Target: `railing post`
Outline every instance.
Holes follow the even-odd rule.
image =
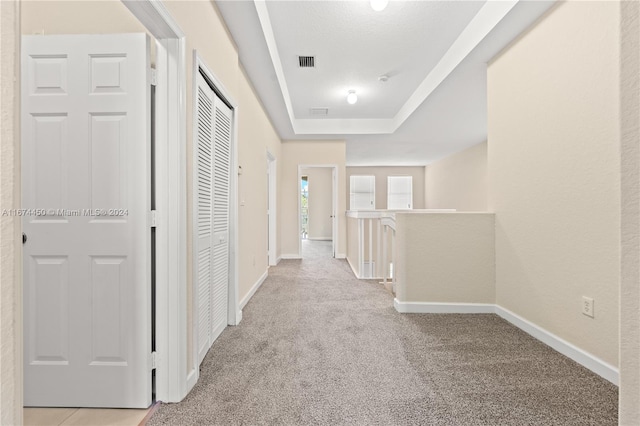
[[[387,252],[387,234],[388,226],[383,224],[380,220],[380,224],[382,228],[382,258],[383,266],[382,264],[383,283],[386,288],[387,282],[388,271]]]

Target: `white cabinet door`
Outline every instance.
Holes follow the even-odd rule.
[[[148,68],[148,37],[144,34],[111,35],[24,36],[22,46],[22,203],[27,215],[23,218],[23,229],[28,238],[23,247],[24,283],[24,401],[26,406],[106,407],[148,407],[151,403],[151,328],[149,199],[150,130]]]

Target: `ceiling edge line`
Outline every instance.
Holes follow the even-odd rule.
[[[296,124],[295,128],[297,129],[296,134],[304,135],[323,134],[391,134],[395,131],[393,119],[295,119]]]
[[[254,0],[254,4],[261,26],[263,35],[269,51],[271,61],[273,65],[287,111],[291,125],[295,134],[297,134],[297,132],[291,100],[282,65],[281,59],[279,54],[265,0]]]
[[[513,8],[520,0],[503,1],[499,0],[488,0],[460,34],[440,60],[401,108],[393,119],[394,125],[393,133],[405,122],[436,89],[484,39]]]

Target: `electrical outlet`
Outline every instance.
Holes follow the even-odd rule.
[[[582,298],[582,313],[587,316],[593,318],[594,316],[594,302],[593,298],[592,298],[584,296]]]

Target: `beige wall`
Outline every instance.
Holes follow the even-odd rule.
[[[247,78],[243,72],[239,83],[240,95],[238,101],[240,105],[239,138],[239,164],[242,168],[242,174],[238,176],[239,220],[239,300],[244,299],[255,284],[268,269],[267,241],[268,237],[267,196],[267,150],[278,159],[280,155],[280,140],[263,110]]]
[[[396,281],[396,298],[401,302],[477,303],[495,303],[495,278],[494,215],[487,213],[419,213],[396,213],[395,267]]]
[[[620,210],[619,51],[620,5],[616,2],[565,2],[558,5],[537,24],[491,63],[488,70],[488,159],[490,196],[489,209],[496,213],[496,296],[498,304],[614,366],[618,366],[618,327],[620,267]],[[595,299],[595,319],[581,314],[582,295]]]
[[[0,419],[0,425],[15,425],[22,424],[23,391],[22,382],[22,325],[21,254],[20,221],[18,217],[0,216]],[[13,77],[19,75],[20,65],[20,15],[19,4],[15,2],[3,1],[0,4],[0,49],[2,56],[0,63],[0,152],[0,205],[2,209],[20,208],[20,202],[20,117],[20,80]]]
[[[356,166],[352,167],[347,167],[346,191],[347,203],[349,203],[350,187],[350,175],[370,175],[375,176],[375,209],[387,209],[387,176],[412,176],[413,204],[413,209],[425,209],[425,200],[424,196],[425,192],[425,167],[419,166],[402,166],[392,167],[388,166],[370,167],[365,167]]]
[[[430,164],[426,168],[426,180],[425,189],[426,209],[455,209],[459,211],[487,211],[487,143],[484,142]]]
[[[621,124],[622,136],[621,147],[622,169],[622,210],[621,214],[622,240],[622,275],[620,301],[621,305],[620,325],[621,329],[620,354],[620,390],[619,421],[620,425],[629,425],[640,424],[640,2],[623,2],[622,7],[622,24],[621,67]]]
[[[307,168],[302,170],[302,174],[308,176],[309,190],[308,196],[309,218],[309,230],[308,239],[332,240],[332,218],[333,189],[332,168]]]
[[[134,32],[147,32],[144,27],[131,12],[118,1],[88,1],[84,2],[72,1],[22,1],[22,34],[28,35],[35,34],[49,35],[54,34],[104,34]]]
[[[338,204],[336,211],[338,226],[338,238],[336,250],[336,257],[346,257],[346,203],[345,192],[339,189],[345,187],[345,158],[346,154],[344,141],[283,141],[282,146],[281,178],[279,182],[278,195],[281,253],[282,257],[295,257],[301,255],[299,248],[300,234],[299,230],[298,205],[299,201],[298,166],[327,165],[337,165]]]

